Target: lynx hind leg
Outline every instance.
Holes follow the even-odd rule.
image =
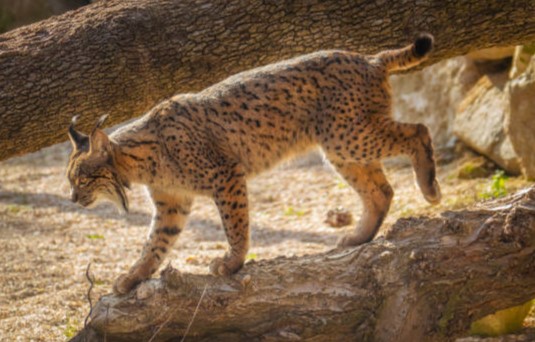
[[[422,165],[425,174],[418,175],[415,167],[415,169],[417,182],[424,195],[425,199],[432,204],[438,204],[441,200],[441,193],[439,184],[436,178],[436,167],[434,159],[434,153],[430,136],[429,131],[425,125],[418,125],[418,130],[420,135],[422,147],[420,154],[415,156],[413,165]]]
[[[402,144],[398,147],[403,150],[401,154],[407,154],[411,159],[415,175],[416,181],[426,201],[432,204],[438,204],[441,199],[441,193],[439,184],[436,178],[436,168],[432,143],[428,128],[422,124],[409,124],[392,122],[393,127],[391,131],[395,134],[396,131]]]
[[[393,191],[384,174],[381,163],[378,161],[365,164],[360,164],[353,162],[338,162],[333,163],[337,170],[360,196],[363,204],[362,215],[358,224],[354,232],[343,237],[338,244],[340,246],[356,246],[370,241],[374,238],[382,223],[389,209],[393,195]]]
[[[436,179],[436,170],[431,139],[429,132],[426,126],[422,124],[399,123],[394,121],[390,118],[385,116],[376,119],[373,125],[373,130],[381,141],[381,151],[377,158],[382,158],[400,155],[406,155],[410,157],[414,171],[417,184],[427,202],[434,204],[438,204],[441,199],[441,194],[439,185]]]
[[[219,211],[225,232],[230,248],[223,258],[215,258],[210,265],[210,271],[215,275],[227,276],[236,272],[242,267],[249,248],[249,218],[247,192],[245,175],[239,166],[237,166],[219,173],[219,177],[214,181],[214,199]]]

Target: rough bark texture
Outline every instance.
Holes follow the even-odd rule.
[[[512,45],[535,40],[535,2],[531,0],[506,1],[496,0],[447,1],[437,0],[370,1],[362,0],[261,1],[257,0],[229,1],[198,0],[194,1],[159,0],[112,0],[100,2],[39,23],[17,29],[0,36],[0,160],[30,152],[66,139],[65,129],[73,114],[82,114],[81,127],[89,130],[95,119],[104,113],[111,113],[108,124],[115,124],[144,113],[158,101],[175,93],[197,91],[234,73],[271,62],[320,49],[339,48],[371,53],[387,48],[402,46],[410,42],[417,32],[428,31],[436,37],[436,49],[429,63],[448,57],[464,54],[470,50],[503,44]]]
[[[120,340],[179,340],[186,330],[201,296],[199,309],[187,336],[188,341],[285,341],[296,340],[319,341],[449,341],[466,334],[471,322],[497,310],[520,304],[535,297],[535,186],[502,200],[491,202],[469,210],[443,213],[440,217],[400,219],[384,237],[356,248],[333,250],[327,253],[296,258],[284,258],[248,264],[232,278],[218,278],[208,275],[181,274],[170,267],[162,272],[162,277],[145,282],[126,296],[103,296],[93,309],[90,324],[73,340],[77,341]]]

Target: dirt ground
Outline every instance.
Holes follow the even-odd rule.
[[[70,145],[60,144],[33,154],[0,163],[0,341],[61,341],[73,336],[82,325],[89,308],[86,298],[88,283],[85,277],[86,266],[91,262],[91,272],[96,280],[92,295],[95,301],[100,295],[110,292],[115,277],[126,270],[137,258],[147,232],[152,208],[141,187],[135,185],[129,196],[131,205],[129,215],[119,214],[115,208],[106,204],[93,209],[85,209],[71,203],[68,198],[69,186],[64,173]],[[258,259],[271,258],[281,255],[300,255],[323,252],[331,248],[342,234],[353,227],[333,228],[324,222],[328,210],[340,207],[348,208],[358,220],[360,205],[358,197],[327,164],[300,161],[284,164],[249,181],[249,193],[252,227],[252,247],[249,257]],[[455,175],[461,161],[439,165],[439,177],[444,199],[441,205],[432,207],[425,202],[414,184],[411,169],[404,163],[388,163],[387,173],[395,192],[395,199],[383,229],[387,229],[397,218],[421,215],[432,215],[446,209],[457,209],[480,199],[487,191],[492,181],[489,177],[470,180],[459,180]],[[222,255],[227,246],[215,205],[208,198],[197,198],[186,228],[169,257],[173,266],[185,272],[206,273],[211,259]],[[505,183],[508,192],[529,184],[520,178],[510,178]]]

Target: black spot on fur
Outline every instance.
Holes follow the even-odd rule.
[[[172,236],[177,235],[180,233],[180,229],[178,227],[174,226],[170,227],[164,227],[159,229],[159,231],[169,236]]]

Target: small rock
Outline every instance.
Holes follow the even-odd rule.
[[[481,77],[477,84],[473,86],[457,109],[457,114],[454,124],[454,134],[468,146],[477,152],[489,158],[510,174],[517,176],[520,172],[520,164],[504,125],[505,118],[509,115],[510,104],[508,95],[503,89],[508,77],[506,72],[498,75]]]
[[[488,177],[493,174],[496,167],[492,162],[483,157],[477,157],[466,161],[461,165],[457,171],[457,178],[462,179],[467,179],[484,178]]]
[[[471,52],[467,54],[467,58],[468,57],[474,60],[499,60],[507,58],[513,56],[515,52],[515,46],[508,46],[506,47],[495,47],[483,49]]]
[[[533,148],[535,140],[535,120],[533,120],[535,116],[535,54],[531,59],[526,71],[516,78],[511,81],[507,89],[510,96],[510,109],[505,119],[505,127],[510,139],[512,146],[520,161],[520,168],[524,176],[530,179],[535,179],[535,149]]]
[[[186,263],[194,265],[199,265],[200,263],[199,259],[195,256],[188,256],[186,259]]]
[[[531,58],[535,52],[535,44],[524,45],[516,46],[513,58],[511,69],[509,73],[509,78],[513,79],[519,76],[527,70]]]
[[[345,226],[351,224],[353,220],[352,218],[352,214],[346,209],[342,207],[338,207],[337,209],[331,210],[328,211],[327,216],[325,223],[329,224],[331,227],[335,227],[336,228]]]
[[[399,74],[391,76],[393,111],[392,115],[395,120],[412,123],[424,123],[428,128],[433,140],[433,144],[437,150],[449,147],[454,143],[455,139],[452,135],[453,124],[457,107],[470,87],[475,83],[480,76],[479,72],[472,61],[465,57],[458,57],[442,61],[424,69],[401,75]]]

